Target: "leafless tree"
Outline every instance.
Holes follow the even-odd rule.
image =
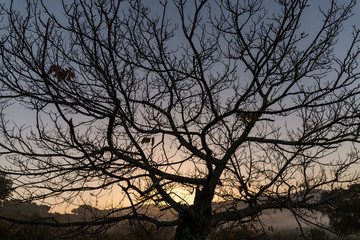
[[[356,1],[337,1],[277,0],[272,1],[250,0],[168,0],[151,1],[129,0],[83,0],[63,1],[61,14],[49,10],[47,1],[28,0],[26,10],[16,11],[12,4],[1,7],[2,24],[0,48],[1,154],[1,172],[12,178],[15,197],[33,201],[37,200],[60,199],[70,202],[88,191],[93,194],[110,189],[119,193],[124,204],[98,219],[81,223],[41,222],[46,225],[61,226],[74,224],[100,226],[128,220],[148,221],[160,227],[176,227],[175,239],[205,239],[218,226],[225,223],[244,224],[255,219],[266,209],[289,209],[299,223],[310,220],[303,215],[303,209],[313,210],[321,203],[314,193],[319,190],[359,180],[359,176],[354,170],[359,161],[360,94],[358,58],[359,52],[359,30],[354,26],[351,33],[344,25],[351,16]],[[158,218],[144,208],[157,204],[164,212],[171,211],[175,219]],[[13,108],[30,114],[23,119],[9,119],[9,112]],[[319,21],[311,23],[305,21],[314,13]],[[349,38],[341,38],[344,31]],[[214,200],[220,207],[213,207]]]

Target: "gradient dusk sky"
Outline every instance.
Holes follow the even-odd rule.
[[[339,37],[339,43],[336,45],[335,54],[341,56],[343,55],[351,39],[351,27],[356,24],[360,27],[360,4],[357,4],[353,10],[354,16],[344,25],[344,29]],[[7,118],[13,120],[19,125],[26,124],[34,124],[34,114],[30,111],[25,109],[20,106],[15,104],[15,105],[6,110]],[[302,29],[310,34],[318,29],[321,24],[321,15],[317,6],[313,6],[306,11],[302,21]],[[45,0],[44,1],[49,10],[55,14],[59,19],[65,20],[62,16],[61,6],[60,5],[61,1]],[[14,0],[13,4],[13,8],[18,10],[21,12],[25,11],[25,4],[26,0]],[[117,201],[118,196],[115,194],[104,196],[104,203],[98,205],[105,206],[112,203],[112,201]],[[268,11],[276,11],[276,8],[272,1],[264,0],[264,6],[270,10]],[[73,207],[71,206],[58,207],[52,210],[57,212],[70,211]],[[320,1],[309,1],[310,4],[321,4],[325,8],[329,1],[322,0]],[[170,18],[177,16],[177,12],[171,6],[167,15]],[[297,121],[291,121],[287,123],[296,128]],[[150,6],[156,13],[157,9],[156,4]],[[9,0],[4,6],[9,6]],[[0,164],[2,164],[2,158],[0,155]],[[149,0],[152,3],[157,1]],[[78,204],[82,204],[80,200]],[[89,196],[90,200],[91,196]]]

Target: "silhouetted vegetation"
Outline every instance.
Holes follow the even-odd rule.
[[[59,1],[29,0],[17,10],[17,0],[0,2],[0,172],[6,173],[6,179],[0,175],[2,186],[11,184],[12,194],[0,187],[0,200],[15,201],[28,207],[45,202],[57,205],[92,201],[103,202],[104,198],[114,199],[110,209],[104,211],[86,204],[68,214],[44,218],[40,215],[0,215],[1,219],[17,226],[10,228],[20,234],[59,234],[63,237],[79,238],[91,235],[96,239],[123,225],[132,238],[161,238],[167,229],[175,240],[203,240],[221,230],[228,229],[223,238],[263,238],[274,229],[262,222],[261,215],[267,211],[287,211],[297,224],[300,235],[307,236],[305,225],[312,223],[327,228],[326,224],[313,218],[324,203],[330,203],[328,211],[332,228],[344,233],[355,228],[354,222],[348,220],[356,203],[346,199],[338,203],[317,196],[327,189],[360,181],[360,175],[352,169],[360,164],[360,81],[360,28],[346,25],[355,13],[356,0],[271,0],[73,0]],[[321,233],[314,230],[311,235],[322,237]],[[330,194],[351,193],[338,190]]]
[[[360,233],[360,184],[354,184],[345,189],[341,188],[333,190],[329,192],[325,192],[322,196],[323,200],[326,201],[326,205],[324,205],[323,210],[329,217],[330,221],[330,227],[336,232],[343,235],[345,234]]]
[[[12,183],[11,179],[8,179],[5,174],[1,173],[0,174],[0,205],[4,203],[4,201],[8,198],[11,193],[12,189],[11,190]]]

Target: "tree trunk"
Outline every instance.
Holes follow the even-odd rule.
[[[211,219],[212,215],[211,208],[211,203],[205,202],[200,203],[190,207],[181,215],[179,217],[181,221],[180,225],[177,227],[174,240],[205,240],[209,234],[211,230]]]

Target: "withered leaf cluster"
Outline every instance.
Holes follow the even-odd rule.
[[[67,68],[65,69],[57,65],[53,65],[55,64],[51,65],[49,69],[48,74],[53,75],[53,77],[57,78],[57,80],[59,83],[65,80],[70,80],[75,78],[75,74],[73,69],[71,68]]]

